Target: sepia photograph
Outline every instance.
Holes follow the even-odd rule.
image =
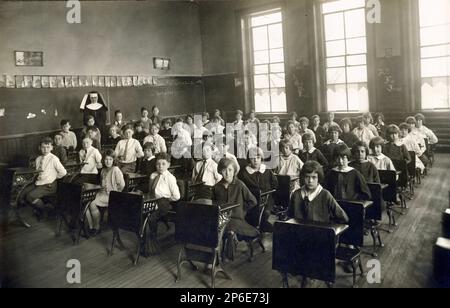
[[[298,289],[409,289],[450,288],[450,0],[155,0],[15,1],[0,1],[0,68],[0,288],[131,288],[164,289],[168,296],[156,293],[167,304],[231,304],[282,305],[282,300],[299,301]]]

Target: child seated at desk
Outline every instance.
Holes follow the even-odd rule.
[[[234,161],[237,167],[236,174],[238,174],[240,170],[240,167],[237,159],[235,155],[234,155],[229,152],[230,146],[224,142],[221,145],[221,149],[213,155],[213,159],[219,164],[220,161],[224,158],[230,159]]]
[[[387,136],[388,143],[384,145],[383,153],[392,160],[402,161],[406,161],[407,165],[411,162],[411,158],[409,153],[406,147],[400,140],[399,135],[400,131],[398,126],[394,125],[389,125],[386,132]]]
[[[329,171],[326,181],[325,188],[332,193],[336,200],[358,201],[371,200],[371,195],[370,190],[363,176],[355,169],[349,166],[349,159],[351,156],[350,150],[344,143],[335,148],[333,155],[335,167]]]
[[[340,137],[343,142],[350,148],[352,149],[354,146],[359,140],[357,136],[352,132],[352,123],[350,119],[349,118],[345,118],[340,122],[340,126],[343,132]]]
[[[113,125],[109,128],[109,135],[107,138],[105,145],[112,146],[115,150],[115,148],[117,145],[117,144],[122,138],[120,134],[120,130],[117,126]]]
[[[142,142],[147,135],[148,134],[144,131],[143,126],[141,122],[136,122],[134,125],[134,131],[135,129],[134,138],[140,142]]]
[[[206,145],[203,147],[202,154],[203,160],[199,161],[196,163],[192,172],[192,182],[195,184],[203,184],[201,188],[197,191],[196,195],[196,199],[212,199],[212,189],[222,178],[217,169],[218,165],[212,158],[213,151],[211,146]]]
[[[43,138],[40,143],[40,150],[42,155],[36,159],[36,169],[39,173],[34,183],[28,186],[23,190],[19,199],[19,203],[29,204],[36,209],[42,210],[46,207],[42,198],[55,195],[57,191],[57,184],[56,180],[63,178],[68,173],[57,157],[51,153],[52,149],[52,142],[51,138]]]
[[[416,169],[420,170],[421,174],[423,174],[425,170],[425,166],[422,162],[419,157],[423,154],[424,151],[422,151],[416,141],[411,137],[410,132],[410,126],[406,123],[402,123],[399,125],[400,133],[400,142],[404,145],[405,145],[408,151],[410,152],[414,152],[416,157]]]
[[[342,131],[339,126],[332,125],[328,130],[328,135],[330,139],[323,144],[322,148],[322,152],[326,158],[330,165],[331,165],[334,160],[333,155],[335,148],[345,144],[340,138]]]
[[[266,165],[262,163],[262,161],[264,154],[261,148],[253,148],[248,151],[247,160],[248,166],[240,171],[239,178],[249,189],[255,197],[260,198],[261,194],[278,188],[278,182],[276,177],[271,170],[267,169]],[[268,204],[265,209],[261,222],[261,228],[263,232],[272,232],[273,226],[268,221],[270,211],[273,203],[271,198],[269,198]],[[248,220],[252,225],[256,226],[259,218],[259,212],[256,210],[249,212]]]
[[[121,129],[125,126],[125,124],[123,120],[123,114],[120,110],[116,110],[115,112],[115,116],[114,125],[115,125]]]
[[[172,133],[172,123],[171,119],[163,119],[161,123],[161,128],[159,133],[161,137],[163,137],[165,141],[171,141],[173,140]],[[155,124],[158,124],[154,122],[152,122]]]
[[[101,145],[99,137],[99,133],[100,135],[98,128],[92,127],[88,127],[87,129],[87,133],[86,137],[91,139],[92,141],[92,146],[96,148],[99,151],[101,151]]]
[[[380,179],[379,175],[378,170],[373,163],[368,160],[369,153],[369,149],[367,145],[362,141],[358,141],[352,149],[352,155],[354,159],[349,165],[354,168],[360,172],[368,183],[380,183]]]
[[[359,140],[364,142],[367,144],[369,144],[371,140],[375,137],[376,137],[371,129],[365,125],[365,121],[363,117],[359,117],[356,119],[356,123],[357,127],[353,130],[353,132],[357,137]]]
[[[299,129],[298,133],[299,131],[300,136],[302,136],[306,134],[311,134],[313,137],[314,144],[318,143],[314,132],[308,128],[309,124],[309,119],[305,117],[301,117],[303,118],[300,118]]]
[[[162,125],[162,120],[160,116],[159,115],[160,112],[158,107],[157,106],[153,106],[152,109],[152,116],[150,118],[153,124],[154,123],[160,125]]]
[[[238,166],[232,159],[224,158],[220,160],[218,167],[219,172],[222,176],[222,180],[214,186],[212,199],[218,203],[229,204],[238,204],[239,206],[233,209],[231,213],[231,218],[226,228],[225,232],[227,239],[227,243],[234,244],[234,240],[235,236],[253,238],[259,235],[259,231],[246,220],[246,213],[257,206],[257,200],[244,183],[237,178],[237,168]],[[226,251],[229,258],[233,255],[228,245]],[[231,246],[234,252],[235,246]]]
[[[143,107],[141,109],[141,118],[140,122],[142,123],[143,131],[147,134],[148,134],[150,130],[150,126],[152,123],[151,119],[149,117],[149,112],[147,108]]]
[[[160,250],[157,241],[157,222],[168,213],[172,207],[170,203],[180,200],[180,193],[176,178],[167,170],[170,166],[171,158],[167,153],[160,153],[156,155],[156,171],[150,176],[149,191],[152,199],[157,200],[157,210],[150,216],[149,221],[150,243],[150,249],[151,253],[159,253]]]
[[[154,123],[150,125],[150,134],[144,138],[143,143],[144,144],[149,142],[153,143],[153,144],[155,148],[153,154],[157,154],[162,152],[166,153],[167,151],[166,143],[164,138],[160,135],[159,134],[159,125]]]
[[[313,136],[309,134],[305,134],[302,138],[302,142],[304,146],[304,149],[300,152],[299,157],[300,158],[302,162],[306,163],[308,161],[315,161],[319,163],[324,169],[325,171],[328,167],[328,161],[319,149],[314,148],[314,140]]]
[[[279,163],[277,170],[277,174],[283,176],[290,176],[292,180],[294,178],[298,178],[294,182],[290,182],[290,191],[291,193],[295,191],[300,188],[300,182],[298,177],[302,168],[304,164],[297,155],[293,154],[293,149],[292,145],[289,140],[284,139],[280,141],[280,145],[279,146],[280,150],[280,154]]]
[[[155,147],[153,143],[149,142],[146,142],[143,147],[144,155],[145,156],[137,160],[137,172],[140,174],[149,176],[155,172],[156,172],[156,160],[154,155],[155,153]]]
[[[302,137],[299,133],[298,135],[297,127],[294,122],[290,121],[289,121],[287,125],[287,131],[284,137],[284,139],[286,139],[290,141],[293,147],[293,149],[294,153],[298,155],[303,148]]]
[[[77,146],[77,138],[74,132],[70,131],[71,126],[68,120],[61,120],[60,124],[61,130],[60,134],[63,136],[62,144],[67,150],[72,151],[76,150]]]
[[[138,140],[134,139],[133,138],[134,131],[132,126],[129,125],[124,128],[124,139],[118,142],[115,150],[116,154],[119,159],[119,167],[123,173],[134,173],[136,170],[136,163],[137,159],[143,157],[144,155],[142,148]]]
[[[300,176],[304,185],[301,189],[295,191],[291,199],[289,209],[287,214],[288,218],[295,218],[295,219],[308,222],[333,223],[343,224],[348,223],[349,220],[344,210],[339,205],[330,192],[322,187],[319,183],[323,181],[324,176],[322,166],[318,163],[314,161],[308,161],[303,167]]]
[[[316,139],[317,139],[316,145],[319,147],[321,147],[324,141],[326,141],[326,137],[327,133],[323,127],[320,124],[321,121],[320,116],[316,115],[314,115],[311,119],[312,124],[311,129],[315,134]]]
[[[109,196],[111,191],[115,191],[119,192],[123,191],[125,184],[124,177],[121,171],[115,164],[116,156],[114,150],[107,150],[104,155],[104,159],[103,161],[104,167],[101,172],[101,182],[102,190],[97,193],[95,199],[90,203],[88,211],[86,213],[86,217],[89,225],[91,236],[97,235],[100,229],[100,213],[99,208],[108,208]]]
[[[98,169],[102,169],[102,156],[98,150],[92,146],[92,140],[89,138],[85,138],[82,142],[83,149],[79,153],[80,162],[82,166],[79,176],[74,181],[81,184],[85,183],[98,184]]]
[[[67,151],[65,147],[63,146],[62,141],[63,143],[63,138],[62,134],[58,133],[54,135],[54,146],[52,152],[55,155],[59,158],[60,162],[64,165],[67,163],[68,159],[67,155]]]
[[[86,136],[87,137],[93,138],[91,137],[94,136],[93,140],[95,140],[95,144],[101,145],[101,133],[99,129],[95,126],[95,120],[94,116],[90,115],[87,118],[87,124],[82,130],[81,136],[83,140]],[[88,131],[91,128],[96,132],[95,137],[91,132],[90,136]]]
[[[374,164],[378,171],[379,170],[396,171],[395,167],[393,164],[392,160],[390,158],[383,154],[383,147],[385,143],[384,139],[380,137],[376,137],[371,140],[371,141],[369,146],[372,151],[372,155],[369,156],[368,160]]]

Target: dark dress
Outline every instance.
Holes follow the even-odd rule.
[[[347,132],[349,133],[343,133],[340,137],[340,138],[349,148],[353,148],[353,147],[359,140],[357,136],[352,132]],[[369,146],[368,144],[367,146]]]
[[[411,158],[409,153],[405,145],[397,146],[395,143],[391,142],[387,144],[386,144],[383,149],[383,154],[384,154],[392,160],[405,161],[406,161],[408,165],[411,161]]]
[[[58,157],[61,163],[61,164],[65,165],[67,163],[68,159],[67,154],[67,150],[62,145],[60,146],[55,146],[53,150],[52,151],[53,154]]]
[[[299,154],[299,158],[301,159],[303,163],[305,163],[309,161],[315,161],[319,163],[324,169],[328,169],[327,168],[329,164],[328,160],[325,157],[320,150],[316,149],[315,150],[313,153],[305,152],[301,151]]]
[[[364,162],[352,161],[349,165],[360,172],[368,183],[380,183],[380,179],[378,171],[374,164],[368,161]]]
[[[118,137],[114,138],[110,136],[108,136],[106,140],[106,143],[103,144],[105,145],[112,148],[112,150],[113,148],[114,150],[117,145],[117,143],[123,138],[120,136],[116,136]]]
[[[333,143],[325,144],[323,145],[321,150],[324,156],[325,156],[329,163],[329,167],[331,167],[334,165],[333,156],[334,149],[338,147],[338,146],[346,143],[342,142],[339,142],[337,143]]]
[[[321,147],[323,143],[327,140],[327,133],[323,127],[319,125],[317,128],[318,129],[311,128],[311,130],[315,133],[317,142],[316,141],[316,146],[319,147]]]
[[[288,212],[288,217],[297,219],[298,220],[331,224],[329,223],[347,223],[349,220],[345,212],[333,197],[330,192],[325,189],[323,189],[313,200],[309,202],[302,198],[301,190],[297,190],[292,196]]]
[[[338,200],[358,201],[369,200],[371,199],[371,195],[370,190],[367,185],[366,181],[362,175],[357,170],[353,169],[348,172],[338,172],[333,169],[329,171],[326,181],[325,188]]]
[[[250,191],[257,199],[259,204],[260,194],[266,192],[273,190],[278,188],[278,182],[276,177],[270,169],[266,169],[264,173],[258,172],[251,174],[246,170],[248,168],[243,168],[239,173],[238,177],[247,187]],[[261,227],[263,231],[268,232],[272,232],[272,225],[268,221],[272,207],[273,201],[270,197],[261,220]],[[256,226],[258,225],[259,217],[259,212],[256,207],[248,212],[247,216],[247,220],[251,225]]]
[[[232,231],[241,236],[256,237],[259,233],[257,229],[249,224],[245,219],[246,215],[246,212],[257,205],[257,201],[254,196],[241,180],[236,179],[226,188],[224,187],[224,179],[214,186],[213,191],[213,200],[218,202],[239,204],[239,207],[233,209],[231,215],[231,219],[227,226],[227,232]]]
[[[156,172],[156,159],[154,158],[150,160],[150,161],[144,158],[142,158],[137,161],[137,171],[140,175],[141,174],[149,176],[153,173]]]

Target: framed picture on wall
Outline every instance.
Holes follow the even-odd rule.
[[[15,60],[15,65],[18,66],[44,66],[43,57],[43,52],[37,51],[16,51],[14,52]]]

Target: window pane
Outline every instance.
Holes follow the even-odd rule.
[[[449,55],[450,57],[450,44],[448,45],[444,45],[429,47],[425,47],[421,48],[421,56],[422,58],[435,57],[440,57]]]
[[[263,51],[258,51],[254,52],[254,64],[264,64],[269,63],[269,51],[267,50]]]
[[[346,36],[347,38],[358,37],[362,37],[366,35],[366,20],[365,9],[361,9],[359,10],[355,10],[347,12],[345,12],[345,26]]]
[[[262,15],[263,16],[252,17],[251,19],[251,23],[252,27],[263,25],[280,22],[282,21],[282,13],[280,12],[275,12],[277,13]]]
[[[327,69],[327,84],[335,84],[346,83],[346,77],[345,68],[329,68],[331,69]]]
[[[258,112],[270,112],[270,90],[268,89],[262,89],[256,90],[255,88],[255,97],[254,95],[255,103],[255,110]]]
[[[347,111],[347,101],[346,86],[345,84],[343,85],[328,85],[327,90],[327,98],[328,110],[331,111]]]
[[[284,62],[284,52],[282,48],[278,49],[276,49],[270,50],[270,62]]]
[[[324,3],[322,6],[322,10],[324,14],[339,11],[351,9],[356,8],[365,7],[365,0],[339,0],[341,1],[336,1]]]
[[[283,46],[283,38],[282,23],[274,25],[269,26],[268,30],[269,36],[269,47],[270,49],[277,48],[282,48]]]
[[[347,56],[347,65],[366,65],[367,62],[366,55],[357,55],[353,56]]]
[[[350,83],[354,83],[367,82],[367,67],[365,66],[356,66],[352,67],[347,67],[347,82]]]
[[[285,86],[285,74],[283,73],[279,73],[277,74],[271,74],[270,77],[270,87],[273,88],[284,88]]]
[[[422,82],[422,109],[448,108],[450,107],[449,96],[450,87],[449,78],[424,78]]]
[[[267,27],[258,27],[260,28],[255,28],[252,30],[253,36],[253,48],[255,51],[258,50],[265,50],[269,49],[268,44],[267,31]]]
[[[344,39],[344,17],[342,13],[339,13],[335,14],[325,15],[324,17],[325,37],[326,41],[341,39]]]
[[[284,73],[284,63],[278,63],[276,64],[271,64],[270,67],[270,72],[273,73]]]
[[[287,108],[285,88],[283,87],[284,88],[280,88],[272,89],[271,92],[272,112],[287,112]]]
[[[257,89],[269,88],[269,76],[267,75],[255,75],[254,78],[254,88]]]
[[[367,51],[366,42],[366,38],[364,37],[362,38],[360,38],[350,39],[346,41],[347,47],[347,54],[359,54],[366,53]]]
[[[419,0],[420,24],[422,26],[429,26],[443,24],[450,22],[450,0],[433,0],[432,2],[429,0]]]
[[[344,67],[345,65],[345,58],[343,57],[333,57],[331,58],[327,58],[327,67]]]
[[[326,42],[326,51],[327,57],[331,57],[345,55],[345,43],[346,42],[343,40],[338,41]]]
[[[438,58],[422,59],[421,64],[421,70],[422,77],[439,77],[450,76],[450,57],[441,57],[443,58]]]
[[[421,30],[421,46],[433,45],[450,43],[450,25],[440,25],[442,26],[438,26],[423,28]]]
[[[254,74],[268,74],[268,65],[257,65],[255,66],[254,67]]]
[[[347,88],[348,90],[348,107],[350,111],[368,111],[369,109],[369,99],[367,85],[366,83],[361,83],[359,84],[348,84]]]

